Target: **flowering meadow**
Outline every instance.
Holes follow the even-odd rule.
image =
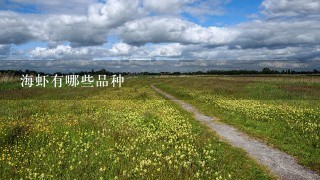
[[[232,125],[254,137],[290,154],[297,158],[298,162],[320,173],[320,77],[314,77],[309,78],[305,77],[235,77],[181,77],[176,79],[169,78],[164,80],[158,86],[170,93],[190,103],[208,115],[217,117],[221,121]]]
[[[1,82],[1,86],[7,88],[1,89],[0,114],[0,179],[119,179],[271,179],[275,178],[266,169],[250,158],[241,150],[232,147],[218,138],[216,134],[200,123],[193,119],[192,115],[184,111],[172,102],[165,99],[151,90],[150,84],[159,80],[138,78],[129,80],[120,88],[110,89],[93,88],[89,89],[77,88],[64,88],[60,89],[48,88],[33,88],[25,89],[17,88],[15,83],[8,84]],[[306,123],[306,127],[311,127],[307,131],[313,131],[318,128]],[[220,106],[229,106],[229,102],[219,98],[219,102],[225,102]],[[237,102],[229,109],[237,113]],[[293,128],[299,127],[291,119]],[[205,100],[206,96],[200,96],[201,100]],[[266,116],[267,120],[274,117]]]

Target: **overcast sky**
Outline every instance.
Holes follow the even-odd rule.
[[[161,60],[260,60],[320,60],[320,0],[314,0],[109,0],[105,1],[101,0],[0,0],[0,60],[73,60],[108,60],[112,59],[119,60],[126,60],[131,59],[140,60],[144,59]]]

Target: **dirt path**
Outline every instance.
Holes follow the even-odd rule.
[[[320,176],[313,172],[300,165],[298,165],[295,159],[289,155],[276,149],[272,148],[267,145],[252,138],[240,132],[236,129],[231,126],[215,121],[213,117],[208,117],[201,113],[194,107],[155,87],[156,86],[152,85],[152,89],[160,94],[182,106],[182,108],[194,114],[196,119],[204,123],[217,133],[220,136],[232,145],[236,147],[240,148],[244,150],[252,157],[257,160],[262,164],[270,169],[270,171],[276,175],[281,179],[318,179],[320,180]]]

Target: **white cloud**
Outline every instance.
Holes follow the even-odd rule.
[[[296,69],[298,68],[303,69],[309,66],[308,65],[308,64],[301,62],[295,62],[275,61],[273,62],[271,61],[267,62],[259,62],[258,65],[259,66],[262,68],[266,67],[280,69]]]
[[[198,25],[178,18],[166,17],[149,17],[151,18],[146,18],[128,22],[123,26],[119,28],[119,35],[124,42],[131,44],[137,44],[139,45],[147,43],[161,43],[165,42],[197,44],[213,45],[216,46],[223,45],[230,42],[234,39],[238,32],[226,28],[212,27],[206,28]]]
[[[0,44],[22,44],[34,40],[41,41],[56,42],[63,41],[61,42],[68,41],[74,46],[89,45],[97,45],[102,44],[106,42],[106,38],[108,31],[100,28],[94,28],[87,20],[85,16],[57,15],[42,15],[38,16],[34,15],[22,15],[17,13],[9,12],[0,12],[0,29],[1,27],[0,36]]]
[[[108,0],[106,4],[95,4],[91,6],[88,10],[88,18],[89,22],[94,23],[94,25],[99,26],[103,26],[109,28],[117,27],[118,26],[123,24],[124,23],[137,18],[141,17],[142,15],[146,15],[143,9],[142,8],[139,0],[130,0],[130,2],[126,0]]]
[[[273,48],[278,48],[290,46],[305,45],[309,45],[313,46],[319,44],[320,40],[320,20],[315,19],[307,20],[286,21],[276,20],[271,21],[269,20],[259,20],[241,24],[233,28],[240,33],[238,35],[230,45],[239,45],[243,48],[258,48],[262,47]]]
[[[46,41],[51,43],[58,43],[67,41],[70,42],[71,46],[88,46],[101,45],[107,42],[107,38],[109,31],[121,25],[126,22],[140,17],[144,12],[140,7],[139,0],[133,0],[128,3],[128,1],[122,0],[108,0],[106,4],[93,3],[89,8],[87,14],[36,14],[23,14],[6,11],[0,11],[0,28],[2,29],[0,32],[0,44],[22,44],[33,40]],[[57,3],[42,3],[53,6]],[[27,1],[23,3],[32,3]],[[72,2],[66,1],[67,4]],[[36,4],[41,3],[37,1]]]
[[[154,57],[177,57],[181,56],[184,48],[184,46],[183,46],[178,43],[171,43],[173,44],[162,45],[158,45],[154,47],[155,49],[151,52],[150,52],[149,56]]]
[[[21,6],[33,4],[38,8],[42,8],[49,13],[43,14],[28,14],[6,11],[0,11],[0,53],[7,54],[8,48],[12,43],[17,45],[32,41],[48,42],[48,48],[37,48],[30,52],[31,56],[37,59],[87,59],[116,57],[138,59],[157,57],[166,58],[211,59],[313,59],[320,58],[319,50],[320,34],[320,17],[320,2],[316,0],[299,1],[295,0],[264,0],[261,6],[263,18],[258,17],[254,20],[227,27],[205,27],[185,19],[181,15],[182,11],[197,17],[217,15],[224,13],[223,5],[230,1],[214,0],[210,1],[190,0],[165,0],[161,1],[149,0],[109,0],[104,3],[80,0],[77,5],[76,0],[56,1],[25,0],[10,0]],[[111,43],[112,49],[101,48],[107,41],[109,35],[116,36],[117,41]],[[58,4],[62,6],[60,10],[54,11]],[[86,11],[79,10],[78,5],[84,7]],[[70,46],[61,45],[69,41]],[[76,10],[70,8],[73,4]]]
[[[42,39],[47,40],[45,41],[60,42],[69,41],[72,46],[81,46],[100,45],[106,42],[106,38],[108,31],[103,29],[103,31],[99,28],[93,28],[92,24],[87,21],[86,17],[80,16],[59,15],[55,16],[50,16],[45,19],[46,20],[39,25],[40,31],[42,35]]]
[[[21,44],[36,38],[33,34],[30,27],[29,26],[30,21],[28,19],[22,18],[20,14],[9,12],[1,12],[0,10],[0,30],[1,28],[0,35],[0,44]]]
[[[186,12],[200,19],[202,19],[206,17],[207,16],[222,15],[226,13],[225,11],[226,11],[223,7],[224,2],[225,4],[229,3],[229,1],[217,0],[208,0],[206,1],[200,1],[197,3],[191,6],[188,6],[184,8]]]
[[[50,59],[48,60],[61,59],[65,60],[72,59],[77,59],[79,60],[88,59],[92,58],[90,49],[85,47],[79,48],[73,48],[69,46],[61,45],[60,45],[55,48],[53,48],[51,49],[38,47],[30,52],[31,55],[36,59]]]
[[[230,49],[226,46],[222,47],[211,49],[207,49],[203,48],[196,51],[191,52],[193,59],[216,60],[288,60],[307,60],[316,59],[320,56],[320,52],[313,51],[315,47],[288,47],[276,48],[272,49],[263,47],[254,49]]]
[[[112,48],[111,47],[110,52],[114,55],[130,55],[132,50],[135,48],[127,44],[123,43],[117,43],[115,44],[114,44]]]
[[[261,5],[262,9],[263,9],[262,13],[265,15],[269,17],[290,17],[294,16],[298,17],[305,16],[311,16],[315,15],[319,16],[320,8],[320,1],[318,0],[264,0]]]
[[[196,0],[160,0],[162,1],[156,0],[144,0],[144,5],[146,8],[147,9],[154,12],[166,14],[179,14],[182,10],[182,9],[187,3],[191,3],[195,1]]]
[[[228,3],[231,1],[215,0],[164,0],[158,1],[160,0],[143,0],[143,4],[146,10],[160,14],[171,15],[177,15],[184,12],[198,18],[203,18],[206,16],[221,15],[225,13],[225,10],[223,9],[223,5]]]

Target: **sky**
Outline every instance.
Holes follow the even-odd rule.
[[[270,60],[277,61],[290,60],[294,63],[298,61],[313,62],[320,60],[320,0],[314,0],[162,0],[49,0],[0,0],[0,61],[5,61],[14,64],[15,60],[48,60],[69,61],[76,65],[78,61],[111,60],[177,60],[220,61],[259,61]]]

